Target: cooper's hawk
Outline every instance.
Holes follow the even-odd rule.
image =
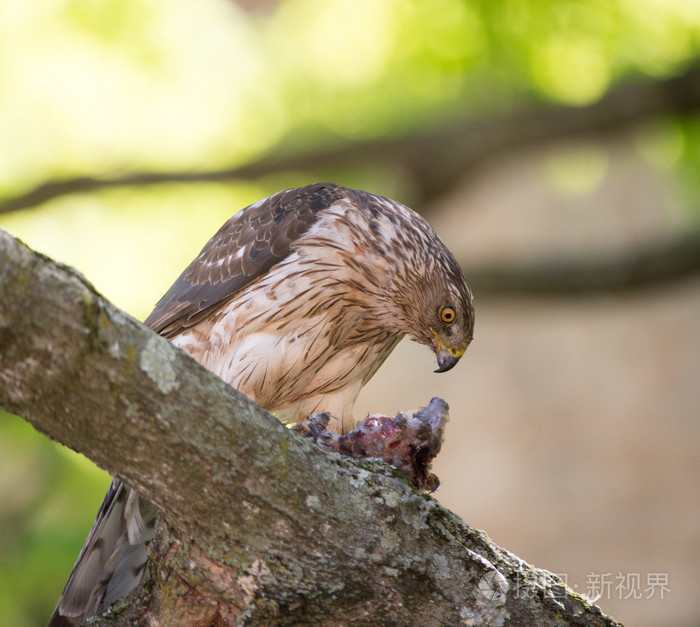
[[[145,324],[197,359],[203,365],[285,422],[298,422],[311,413],[325,411],[337,418],[337,429],[343,433],[353,427],[352,409],[357,395],[404,335],[430,347],[437,356],[438,373],[454,367],[472,339],[474,318],[471,294],[457,262],[425,220],[407,207],[386,198],[332,184],[321,183],[277,193],[242,210],[225,223],[155,307]],[[49,625],[75,625],[103,610],[140,584],[147,561],[146,544],[153,536],[155,511],[136,494],[115,478],[107,494]]]

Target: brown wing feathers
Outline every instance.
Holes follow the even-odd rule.
[[[294,242],[306,232],[316,220],[319,212],[344,197],[344,189],[338,185],[321,183],[297,189],[283,191],[244,209],[229,219],[204,247],[198,256],[182,274],[159,302],[144,323],[154,330],[169,338],[194,325],[240,290],[263,275],[274,265],[288,256],[293,249]]]

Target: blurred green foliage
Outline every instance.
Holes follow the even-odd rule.
[[[0,623],[17,627],[46,624],[69,571],[86,536],[110,480],[109,476],[95,468],[91,462],[51,442],[19,418],[0,411],[0,587]]]
[[[612,2],[573,0],[488,1],[418,0],[300,0],[284,2],[269,12],[247,14],[233,2],[184,0],[175,4],[160,0],[31,0],[0,3],[0,71],[3,76],[0,109],[0,195],[11,194],[50,175],[106,171],[113,168],[184,167],[245,160],[283,140],[307,143],[340,136],[356,138],[407,130],[428,119],[505,110],[525,97],[578,104],[594,102],[618,77],[634,74],[663,77],[681,69],[697,54],[700,35],[700,6],[693,0],[619,0]]]
[[[245,161],[283,142],[297,147],[398,133],[450,117],[477,117],[507,111],[522,102],[551,101],[574,105],[593,103],[618,79],[631,76],[662,77],[675,74],[697,59],[700,48],[700,4],[695,0],[473,0],[291,0],[251,13],[226,0],[0,0],[0,196],[10,196],[52,177],[130,170],[209,167]],[[233,211],[283,185],[283,179],[257,184],[170,186],[115,190],[57,199],[36,210],[0,216],[0,224],[36,248],[80,269],[109,299],[141,319],[207,239]],[[0,413],[0,623],[19,627],[40,624],[48,617],[97,510],[109,478],[80,457],[46,440],[17,418]],[[677,170],[699,198],[700,125],[669,118],[638,132],[638,150],[658,167]],[[605,156],[590,148],[547,166],[552,183],[574,193],[596,184],[605,168]],[[345,176],[366,181],[387,173],[355,172]]]

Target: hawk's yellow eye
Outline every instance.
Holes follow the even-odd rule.
[[[454,308],[450,306],[442,306],[439,311],[439,317],[441,322],[447,325],[450,325],[454,323],[456,319],[456,312]]]

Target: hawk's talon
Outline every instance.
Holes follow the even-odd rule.
[[[313,441],[316,445],[318,442],[319,433],[318,429],[315,424],[311,421],[311,416],[310,416],[306,419],[308,422],[308,427],[311,432],[313,440]]]
[[[315,444],[319,444],[319,439],[328,433],[327,428],[331,416],[328,412],[308,414],[306,418],[296,424],[292,427],[292,431],[297,434],[308,439],[312,439]]]
[[[440,486],[440,480],[438,476],[432,473],[426,477],[426,487],[429,494],[433,494]]]

